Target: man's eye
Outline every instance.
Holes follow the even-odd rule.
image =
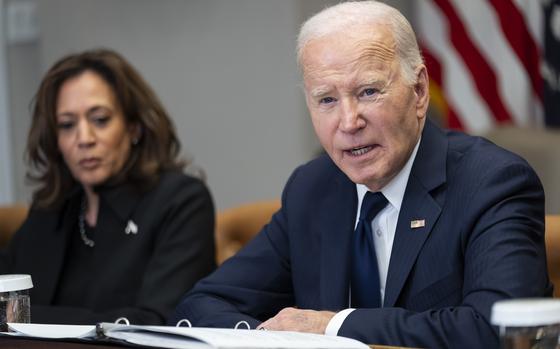
[[[336,101],[336,99],[332,97],[324,97],[319,100],[319,104],[328,104],[332,103]]]
[[[376,94],[377,92],[377,90],[373,88],[366,88],[359,94],[362,96],[372,96]]]

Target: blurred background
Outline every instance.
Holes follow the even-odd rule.
[[[295,167],[311,159],[321,151],[308,117],[295,58],[295,40],[302,21],[310,15],[337,1],[307,0],[0,0],[0,203],[29,202],[33,188],[25,180],[24,152],[30,119],[30,103],[43,74],[54,62],[65,54],[97,47],[112,48],[124,55],[140,72],[155,90],[173,118],[183,145],[183,156],[194,161],[193,171],[203,170],[219,210],[251,201],[278,198],[286,180]],[[431,117],[442,125],[486,137],[526,158],[537,171],[545,187],[548,213],[560,213],[560,116],[559,75],[560,1],[533,0],[473,1],[449,0],[385,1],[398,8],[411,20],[418,34],[431,76]]]

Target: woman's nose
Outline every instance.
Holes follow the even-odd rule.
[[[81,147],[88,147],[94,144],[95,142],[95,131],[91,125],[86,121],[82,121],[79,125],[78,130],[78,145]]]

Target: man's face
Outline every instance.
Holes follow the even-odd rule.
[[[426,68],[422,66],[415,71],[419,81],[413,85],[407,84],[402,75],[399,60],[394,50],[394,42],[388,29],[384,26],[370,27],[350,33],[337,33],[311,40],[304,48],[301,56],[306,99],[316,133],[326,151],[340,169],[355,183],[365,184],[370,190],[377,191],[387,184],[403,167],[413,150],[420,136],[428,103],[428,88]]]

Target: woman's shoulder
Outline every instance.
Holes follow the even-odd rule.
[[[76,197],[68,197],[56,206],[45,207],[41,206],[34,202],[30,206],[25,219],[19,230],[36,230],[39,226],[42,231],[57,229],[62,223],[65,218],[67,218],[67,211],[72,208],[75,208],[78,202]]]
[[[49,206],[43,206],[34,201],[30,204],[27,217],[37,218],[44,219],[53,218],[57,218],[64,214],[67,209],[75,205],[80,202],[81,195],[81,189],[76,187],[71,190],[65,194],[63,199],[58,201],[57,203]]]
[[[210,191],[202,179],[189,174],[187,174],[179,170],[164,171],[160,176],[157,184],[149,195],[160,198],[165,197],[170,199],[173,198],[177,199],[182,197],[187,198],[197,197],[201,196],[210,198]]]
[[[202,179],[189,174],[187,174],[180,170],[169,170],[161,173],[156,187],[161,188],[167,189],[178,188],[182,188],[185,186],[204,187],[206,186]]]

